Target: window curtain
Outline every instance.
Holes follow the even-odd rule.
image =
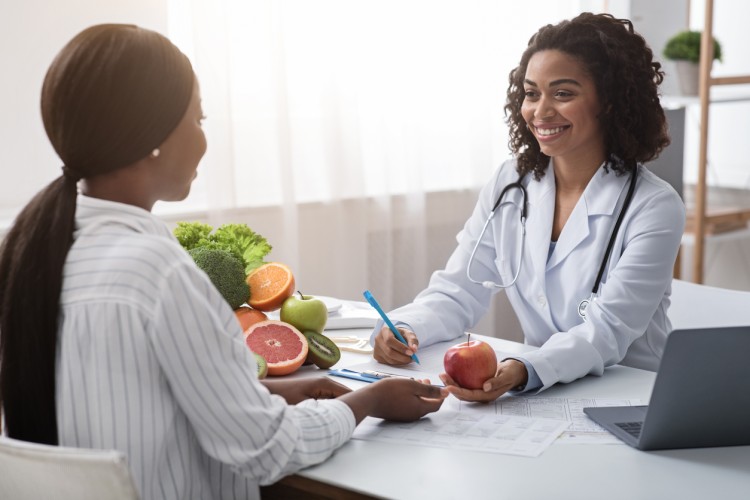
[[[244,222],[268,238],[274,249],[269,258],[286,263],[294,270],[298,288],[306,293],[361,300],[361,291],[369,287],[387,309],[409,302],[426,284],[432,271],[442,266],[455,245],[455,236],[471,212],[479,189],[508,154],[503,108],[509,71],[516,65],[530,36],[542,25],[575,15],[577,3],[542,0],[530,4],[493,1],[379,0],[169,0],[169,37],[191,57],[201,86],[209,146],[190,197],[182,203],[156,206],[156,211],[173,220],[204,219],[209,223]]]

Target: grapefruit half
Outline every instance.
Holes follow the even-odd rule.
[[[277,320],[267,320],[253,324],[245,333],[245,341],[251,351],[260,355],[266,360],[269,376],[278,376],[290,374],[297,370],[304,362],[308,353],[308,343],[304,335],[292,325]]]

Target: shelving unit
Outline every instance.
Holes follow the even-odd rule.
[[[698,177],[695,189],[695,209],[690,223],[694,238],[693,265],[692,280],[702,284],[704,276],[705,236],[717,227],[730,221],[739,224],[750,221],[750,209],[746,208],[729,209],[725,208],[718,211],[708,211],[707,206],[707,192],[706,183],[708,138],[710,93],[712,86],[750,84],[750,75],[746,75],[715,78],[711,76],[711,72],[713,61],[713,16],[714,4],[713,0],[705,0],[705,7],[704,28],[702,34],[699,73],[700,127],[699,155],[698,160]]]

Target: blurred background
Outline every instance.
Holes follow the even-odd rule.
[[[17,212],[37,191],[60,174],[60,164],[45,135],[39,109],[39,94],[46,69],[59,49],[82,28],[102,22],[133,23],[165,34],[191,58],[201,86],[209,147],[189,197],[184,202],[157,205],[154,211],[172,225],[178,221],[243,222],[267,238],[274,248],[269,258],[290,265],[302,292],[358,300],[368,287],[387,310],[410,301],[453,251],[455,236],[473,209],[478,191],[509,153],[503,109],[509,73],[517,63],[530,36],[543,24],[554,23],[583,11],[606,12],[631,19],[660,59],[665,40],[682,29],[703,27],[703,2],[683,0],[639,1],[538,0],[532,3],[479,0],[31,0],[18,2],[3,1],[0,7],[0,142],[0,237],[7,229]],[[729,105],[712,106],[708,182],[718,195],[749,202],[750,169],[738,146],[746,144],[750,103],[739,99]],[[745,229],[707,239],[705,284],[750,291],[750,231]],[[717,0],[713,34],[723,44],[723,62],[715,66],[714,75],[750,73],[743,22],[750,14],[749,3]],[[678,101],[683,130],[672,142],[679,161],[674,162],[689,204],[697,174],[698,100]],[[520,340],[520,331],[502,295],[475,331]],[[678,92],[671,61],[664,61],[668,75],[663,87],[664,101]],[[682,261],[689,261],[691,238],[686,234]]]

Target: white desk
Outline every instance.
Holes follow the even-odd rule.
[[[554,444],[536,459],[505,455],[411,446],[396,446],[375,442],[352,440],[341,448],[327,461],[281,481],[281,485],[305,488],[337,498],[363,496],[403,499],[541,499],[545,498],[564,499],[717,499],[750,498],[750,446],[651,452],[638,451],[625,445],[590,445]],[[655,373],[618,366],[608,369],[603,377],[587,377],[567,385],[558,385],[544,392],[543,396],[578,397],[638,398],[645,402],[649,400]],[[506,351],[524,351],[527,346],[498,339],[491,339],[496,348]],[[341,364],[366,359],[348,353]],[[358,331],[363,337],[369,331]]]

